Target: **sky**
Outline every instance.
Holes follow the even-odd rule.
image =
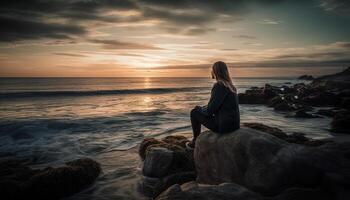
[[[205,77],[210,76],[210,68],[215,61],[221,60],[227,63],[232,77],[277,77],[307,74],[318,76],[339,71],[350,65],[350,0],[344,0],[16,0],[1,0],[0,5],[0,77]]]

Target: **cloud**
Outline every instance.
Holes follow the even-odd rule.
[[[271,68],[269,67],[278,68],[285,68],[296,67],[300,68],[325,67],[340,67],[349,66],[350,64],[350,59],[332,59],[330,60],[325,61],[309,60],[308,61],[302,60],[271,60],[260,61],[234,62],[227,62],[227,63],[230,67],[239,68]],[[170,65],[151,68],[148,70],[159,69],[207,69],[211,67],[213,63],[208,63],[206,64],[184,65]]]
[[[280,68],[289,67],[342,67],[350,65],[350,42],[336,42],[324,45],[317,45],[295,48],[283,48],[260,50],[250,50],[228,49],[219,49],[220,51],[229,52],[224,56],[222,56],[222,60],[224,60],[231,65],[238,68],[255,67],[282,67]],[[169,69],[202,69],[210,67],[214,60],[212,60],[208,63],[204,63],[196,65],[171,65],[163,66],[160,68]]]
[[[253,40],[257,39],[257,37],[250,35],[234,35],[231,37],[236,38],[244,39]]]
[[[284,1],[282,0],[237,0],[239,1],[227,0],[214,1],[208,0],[178,0],[174,1],[154,0],[48,0],[21,0],[19,1],[0,1],[0,15],[2,27],[0,41],[6,41],[11,42],[23,40],[30,40],[46,38],[64,39],[82,35],[87,33],[92,27],[91,23],[95,23],[94,27],[106,25],[116,25],[119,23],[131,23],[142,22],[148,20],[154,20],[160,22],[158,26],[170,33],[175,30],[176,34],[191,35],[200,35],[217,30],[209,25],[213,22],[219,20],[230,22],[241,19],[244,14],[250,12],[249,5],[253,3],[261,5],[269,5]],[[119,13],[122,11],[133,11],[139,14],[134,16],[124,16]]]
[[[129,42],[124,42],[116,40],[108,40],[94,39],[90,39],[89,42],[96,44],[101,44],[104,49],[115,50],[129,49],[140,50],[161,50],[163,49],[152,45],[144,44]]]
[[[321,6],[324,10],[337,13],[340,14],[350,15],[350,1],[346,0],[320,0],[320,8]]]
[[[200,35],[210,32],[217,30],[215,28],[203,27],[205,28],[199,27],[191,27],[185,30],[185,35]]]
[[[347,48],[350,49],[350,42],[337,42],[333,44],[335,45],[335,46],[343,48]]]
[[[29,40],[45,38],[62,39],[69,39],[74,36],[87,34],[85,28],[77,25],[73,25],[60,23],[49,23],[37,21],[33,21],[24,19],[19,19],[3,17],[0,16],[0,22],[1,26],[0,35],[0,42],[10,42],[24,40]]]
[[[75,53],[54,53],[54,55],[64,56],[75,57],[88,57],[86,55]]]
[[[264,19],[264,20],[258,22],[258,23],[268,25],[277,25],[283,23],[283,21],[279,20],[268,19]]]

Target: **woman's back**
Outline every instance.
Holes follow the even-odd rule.
[[[215,113],[214,112],[215,118],[215,125],[216,123],[218,130],[216,131],[220,133],[231,132],[239,128],[240,128],[240,117],[238,101],[238,97],[236,93],[231,91],[226,87],[220,83],[216,83],[216,84],[213,89],[218,91],[214,92],[217,96],[212,98],[221,98],[222,100],[221,104]]]

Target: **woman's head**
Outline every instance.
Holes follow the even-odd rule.
[[[218,61],[214,63],[212,67],[212,78],[215,78],[219,84],[220,83],[221,83],[227,87],[233,92],[236,92],[236,89],[233,84],[229,74],[228,68],[225,62],[221,61]]]

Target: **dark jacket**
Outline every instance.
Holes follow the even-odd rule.
[[[211,91],[211,97],[208,104],[204,110],[209,116],[213,116],[217,130],[216,131],[220,133],[232,132],[233,131],[240,128],[240,115],[239,110],[238,99],[237,94],[233,92],[227,87],[220,83],[215,83]]]

